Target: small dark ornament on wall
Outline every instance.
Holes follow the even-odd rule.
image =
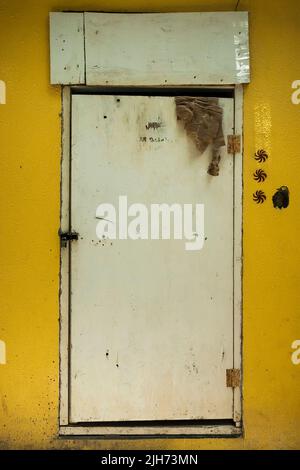
[[[278,188],[272,198],[274,208],[280,208],[278,209],[287,208],[289,204],[289,191],[287,186],[283,186],[279,188]]]
[[[266,151],[262,149],[259,149],[255,154],[255,160],[259,162],[259,163],[263,163],[268,159],[268,155]]]
[[[267,175],[264,170],[260,169],[257,169],[253,174],[254,180],[258,182],[264,182],[267,177]]]
[[[257,190],[253,195],[253,201],[257,203],[257,204],[261,204],[266,201],[266,196],[264,192],[260,190]]]

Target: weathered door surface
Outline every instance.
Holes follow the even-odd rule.
[[[70,350],[70,417],[72,423],[164,420],[231,419],[233,411],[233,390],[226,387],[226,370],[233,366],[233,160],[223,146],[219,177],[206,174],[211,155],[210,148],[201,155],[176,118],[174,97],[74,95],[72,99],[71,192],[71,226],[79,235],[79,240],[71,243]],[[96,234],[98,220],[96,211],[100,203],[112,203],[118,210],[119,196],[127,196],[128,206],[137,202],[148,207],[152,204],[204,204],[205,218],[205,240],[202,250],[185,250],[185,240],[99,239]],[[233,99],[223,98],[219,101],[224,110],[223,127],[224,135],[233,134]]]

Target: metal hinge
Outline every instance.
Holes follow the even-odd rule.
[[[59,231],[59,235],[61,242],[61,246],[66,248],[68,240],[69,241],[76,240],[78,240],[79,234],[76,232],[72,231],[66,232],[62,232],[60,229]]]
[[[239,135],[227,135],[227,153],[230,154],[240,153],[241,147],[241,136]]]
[[[236,369],[232,368],[234,369],[226,369],[226,386],[229,387],[235,388],[240,386],[240,369]]]

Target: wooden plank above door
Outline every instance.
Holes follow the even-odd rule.
[[[84,48],[84,13],[66,13],[52,12],[50,15],[50,60],[51,84],[85,84],[85,71]]]
[[[51,13],[50,30],[51,60],[51,84],[76,84],[118,86],[218,85],[248,83],[250,78],[248,32],[248,12],[196,12],[188,13]],[[83,29],[78,25],[83,21]]]

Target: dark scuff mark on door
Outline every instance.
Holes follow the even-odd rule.
[[[161,121],[159,120],[155,121],[149,121],[145,126],[146,129],[149,130],[151,129],[156,130],[162,127],[163,125]]]

